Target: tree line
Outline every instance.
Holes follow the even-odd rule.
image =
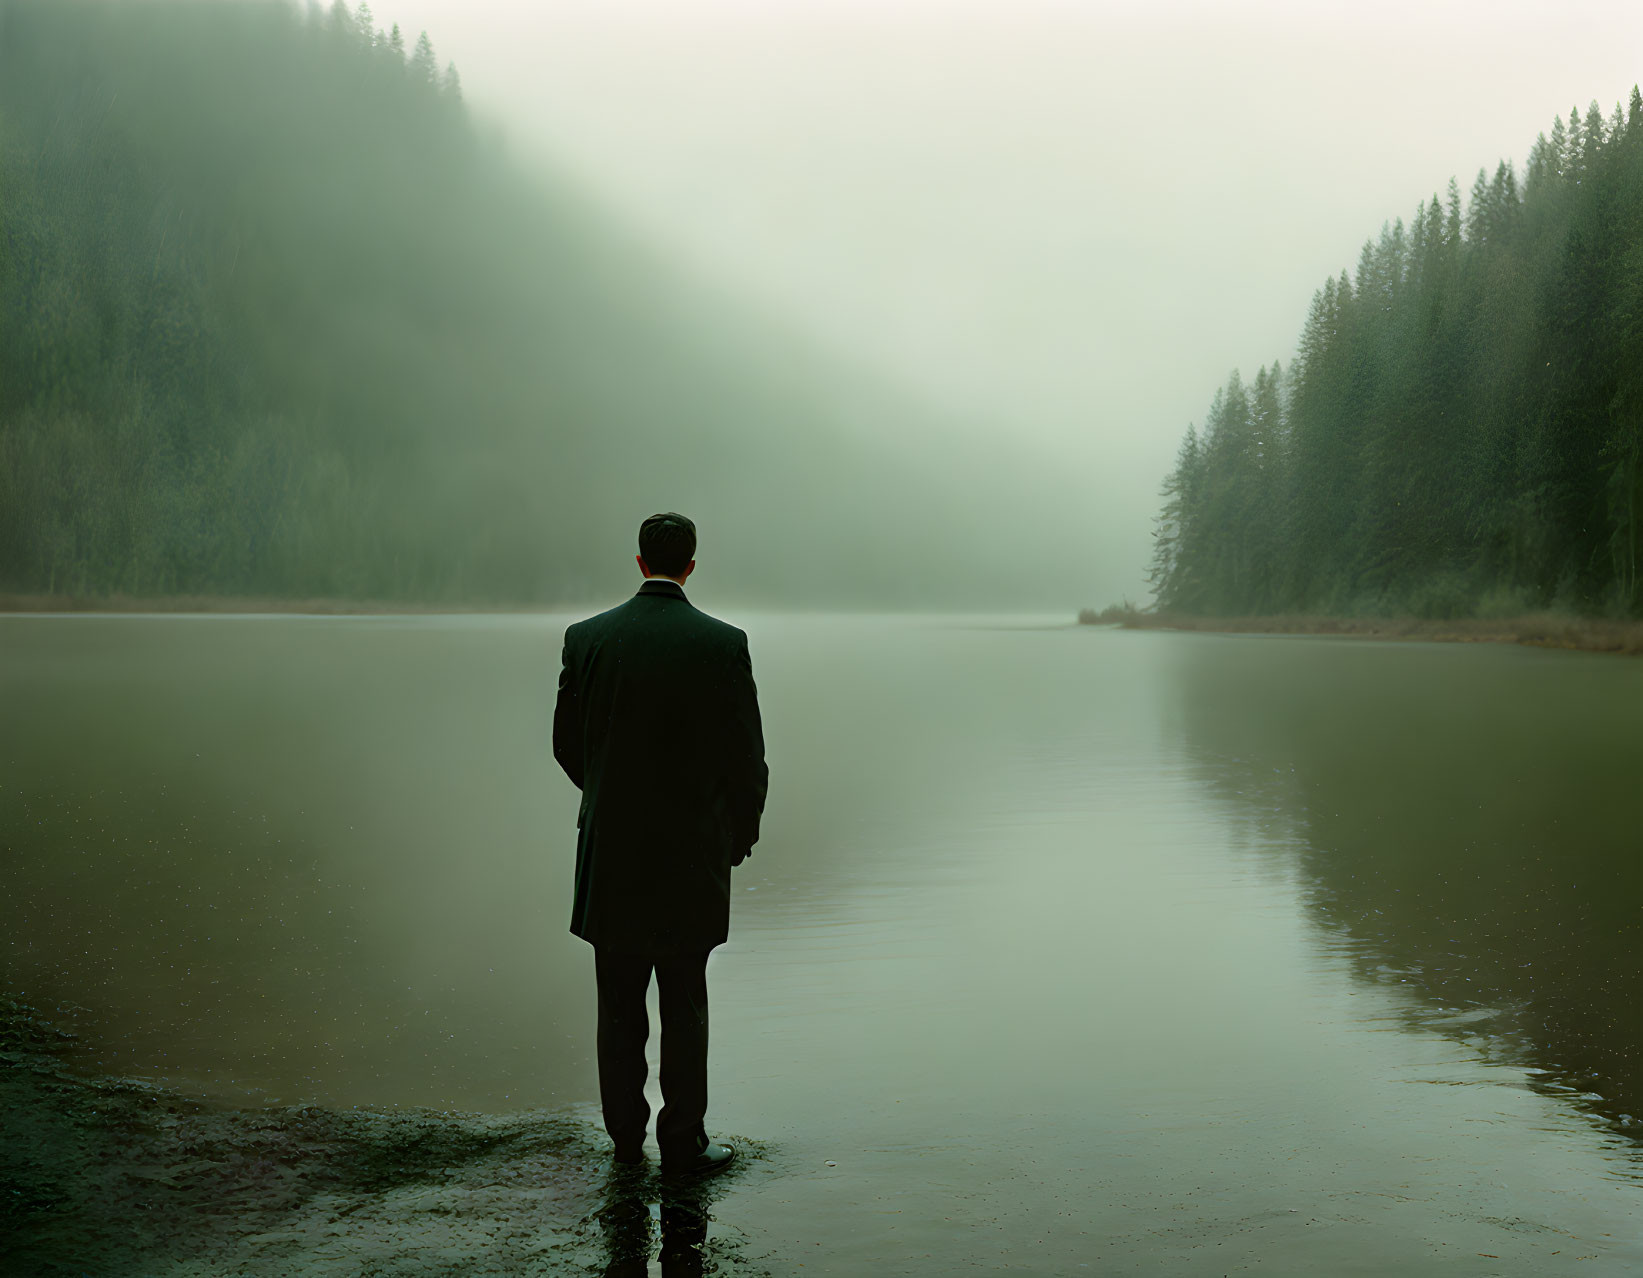
[[[1626,108],[1573,110],[1536,139],[1521,177],[1509,161],[1478,173],[1465,199],[1456,180],[1364,244],[1356,269],[1329,280],[1314,295],[1295,356],[1286,369],[1276,360],[1247,382],[1236,371],[1215,395],[1201,429],[1190,425],[1163,488],[1150,581],[1160,609],[1205,615],[1330,614],[1498,615],[1548,608],[1621,616],[1638,615],[1643,511],[1643,99],[1635,87]]]

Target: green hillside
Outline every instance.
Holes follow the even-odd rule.
[[[1044,597],[1052,575],[1013,570],[1024,556],[995,536],[955,560],[946,530],[976,494],[954,467],[923,462],[938,428],[881,386],[840,373],[754,317],[681,280],[564,183],[527,178],[469,113],[430,46],[375,29],[365,11],[299,9],[285,4],[10,2],[0,10],[0,591],[70,594],[212,594],[487,603],[583,600],[626,583],[636,523],[655,508],[681,508],[697,518],[720,587],[749,599],[926,603]]]

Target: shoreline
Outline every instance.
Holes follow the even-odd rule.
[[[438,603],[322,597],[293,597],[209,595],[127,596],[79,596],[9,593],[0,592],[0,616],[204,616],[468,616],[472,615],[526,617],[560,616],[604,610],[630,597],[624,588],[616,587],[603,594],[577,599],[511,603]],[[817,604],[812,601],[749,601],[746,597],[714,595],[711,608],[732,608],[745,613],[802,613],[811,615],[1006,616],[1031,615],[1066,620],[1065,604],[1036,606],[1014,605],[1005,607],[844,604]]]
[[[1466,643],[1505,643],[1544,648],[1626,655],[1643,655],[1643,621],[1623,621],[1543,613],[1493,619],[1463,618],[1442,620],[1407,617],[1339,617],[1299,614],[1245,617],[1209,617],[1147,613],[1136,610],[1110,609],[1080,611],[1080,624],[1109,625],[1125,629],[1160,630],[1228,634],[1252,634]]]
[[[1310,614],[1216,617],[1148,612],[1125,605],[1083,610],[1077,613],[1077,623],[1138,630],[1468,643],[1505,643],[1552,649],[1643,656],[1643,622],[1594,618],[1547,612],[1496,618],[1345,617]],[[444,604],[323,597],[286,597],[225,595],[93,596],[0,593],[0,615],[184,615],[437,616],[470,615],[527,616],[595,606],[591,603]]]
[[[664,1189],[656,1176],[615,1167],[598,1127],[573,1113],[537,1109],[491,1115],[431,1109],[300,1105],[238,1110],[138,1078],[99,1076],[71,1066],[78,1041],[22,1002],[0,997],[0,1132],[6,1151],[0,1219],[17,1272],[212,1278],[225,1273],[268,1276],[420,1272],[531,1274],[598,1272],[615,1252],[650,1248],[650,1200],[699,1223],[689,1241],[726,1278],[763,1271],[748,1262],[737,1230],[710,1229],[711,1201],[741,1174],[735,1168],[703,1185]],[[742,1140],[745,1157],[758,1158],[758,1143]]]
[[[288,597],[215,595],[100,596],[0,593],[0,614],[190,614],[211,613],[234,614],[377,615],[454,615],[484,613],[515,615],[542,613],[578,606],[573,604],[433,604],[404,601],[362,600],[325,597]]]

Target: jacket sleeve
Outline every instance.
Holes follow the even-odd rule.
[[[731,736],[729,756],[731,810],[733,815],[733,863],[740,863],[758,840],[760,820],[767,796],[768,778],[757,693],[745,634],[741,634],[735,648],[731,695]]]
[[[559,677],[557,697],[553,721],[553,752],[555,758],[571,781],[581,790],[584,782],[584,740],[581,704],[580,674],[574,653],[571,634],[567,631],[562,652],[562,665]]]

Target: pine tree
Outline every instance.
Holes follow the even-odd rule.
[[[432,43],[426,31],[419,34],[410,62],[411,75],[418,81],[433,86],[437,86],[438,78],[437,64]]]
[[[1585,119],[1583,132],[1582,163],[1583,169],[1588,172],[1595,171],[1598,155],[1605,144],[1605,127],[1603,114],[1595,98],[1590,103]]]
[[[1571,176],[1571,172],[1567,131],[1561,116],[1556,116],[1549,136],[1550,158],[1555,176],[1560,179],[1566,179]]]
[[[1375,267],[1375,242],[1371,239],[1366,239],[1361,248],[1354,278],[1356,293],[1359,298],[1371,295],[1376,292]]]
[[[1430,253],[1427,203],[1424,197],[1418,204],[1415,214],[1410,224],[1406,264],[1406,286],[1417,290],[1422,287],[1429,269]]]
[[[461,103],[462,95],[460,78],[456,68],[454,62],[448,62],[441,84],[441,90],[445,97],[454,103]]]
[[[1498,243],[1510,235],[1516,224],[1519,207],[1517,184],[1514,170],[1510,162],[1504,161],[1498,164],[1489,188],[1488,223],[1488,240]]]
[[[1556,160],[1554,151],[1544,132],[1538,135],[1529,152],[1525,181],[1525,195],[1539,191],[1556,176]]]
[[[1448,270],[1449,263],[1445,242],[1444,219],[1438,195],[1435,191],[1425,206],[1424,221],[1421,233],[1422,248],[1415,268],[1420,288],[1432,287]]]
[[[1187,555],[1190,548],[1189,518],[1195,513],[1197,475],[1199,460],[1199,442],[1195,427],[1190,423],[1177,453],[1176,464],[1161,486],[1163,505],[1155,521],[1153,554],[1148,576],[1149,585],[1161,606],[1167,609],[1190,606],[1192,591]]]
[[[400,28],[396,22],[392,27],[387,40],[387,49],[393,56],[393,60],[396,65],[403,65],[405,58],[405,42]]]
[[[1270,367],[1258,370],[1250,405],[1250,446],[1246,464],[1252,470],[1245,544],[1248,561],[1248,586],[1238,609],[1250,613],[1265,613],[1277,608],[1282,584],[1289,574],[1281,562],[1285,529],[1280,503],[1287,477],[1286,429],[1282,408],[1282,367],[1277,360]]]
[[[1480,168],[1473,184],[1466,216],[1465,239],[1469,246],[1476,248],[1487,242],[1490,221],[1489,198],[1489,186],[1485,170]]]

